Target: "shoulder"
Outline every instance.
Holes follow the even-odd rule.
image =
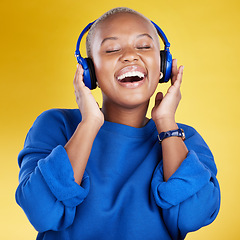
[[[184,132],[186,136],[186,138],[189,138],[197,134],[198,136],[199,134],[196,129],[191,126],[185,124],[179,123],[177,123],[178,127],[184,130]]]
[[[46,110],[37,117],[36,121],[45,121],[51,123],[52,121],[56,122],[57,121],[67,121],[80,122],[81,120],[81,115],[79,110],[77,109],[59,109],[55,108],[55,109]]]
[[[186,139],[185,142],[185,143],[189,150],[193,150],[196,152],[200,153],[204,153],[208,154],[212,159],[213,157],[211,151],[209,147],[203,138],[193,127],[183,124],[178,124],[179,128],[181,128],[184,130]]]
[[[81,115],[79,109],[51,109],[45,111],[38,116],[35,121],[32,127],[40,129],[44,129],[48,128],[49,130],[54,129],[61,127],[61,126],[66,127],[76,128],[77,126],[81,120]]]
[[[190,126],[183,124],[179,123],[181,124],[178,124],[179,128],[182,128],[184,130],[185,136],[186,137],[185,144],[190,148],[192,148],[194,146],[201,146],[205,148],[209,148],[208,147],[205,141],[201,135],[200,135],[196,129]]]
[[[77,126],[81,120],[81,115],[79,109],[52,109],[45,111],[38,116],[29,131],[26,138],[25,142],[25,146],[32,145],[32,144],[37,145],[37,144],[50,142],[56,144],[56,143],[63,144],[71,137]]]

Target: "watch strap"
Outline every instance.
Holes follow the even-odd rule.
[[[185,134],[183,129],[179,128],[179,129],[167,131],[168,132],[162,132],[158,135],[158,139],[160,143],[165,139],[171,137],[181,137],[183,141],[184,139],[185,141]]]

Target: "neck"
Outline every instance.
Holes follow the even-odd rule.
[[[113,122],[137,128],[140,128],[146,125],[149,120],[146,116],[147,111],[149,103],[149,102],[146,103],[136,107],[130,108],[124,108],[121,106],[114,104],[103,102],[102,111],[104,115],[105,120],[111,122]]]

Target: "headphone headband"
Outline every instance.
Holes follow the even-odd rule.
[[[84,28],[79,36],[76,46],[75,56],[77,59],[78,61],[78,57],[80,58],[82,57],[80,53],[80,44],[82,39],[84,35],[91,27],[96,20],[90,23]]]
[[[165,34],[162,30],[157,24],[152,21],[151,22],[157,30],[159,35],[161,38],[165,46],[165,50],[169,48],[170,46],[170,44]]]
[[[82,57],[80,53],[80,44],[83,37],[85,33],[89,30],[96,20],[92,22],[87,25],[82,31],[79,36],[76,46],[75,56],[76,58],[80,57],[80,58]],[[157,31],[163,42],[165,46],[165,50],[169,48],[170,46],[170,44],[165,34],[162,30],[157,24],[152,21],[151,22],[157,30]]]

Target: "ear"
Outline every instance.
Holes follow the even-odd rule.
[[[163,77],[163,74],[164,73],[160,72],[160,81]]]

